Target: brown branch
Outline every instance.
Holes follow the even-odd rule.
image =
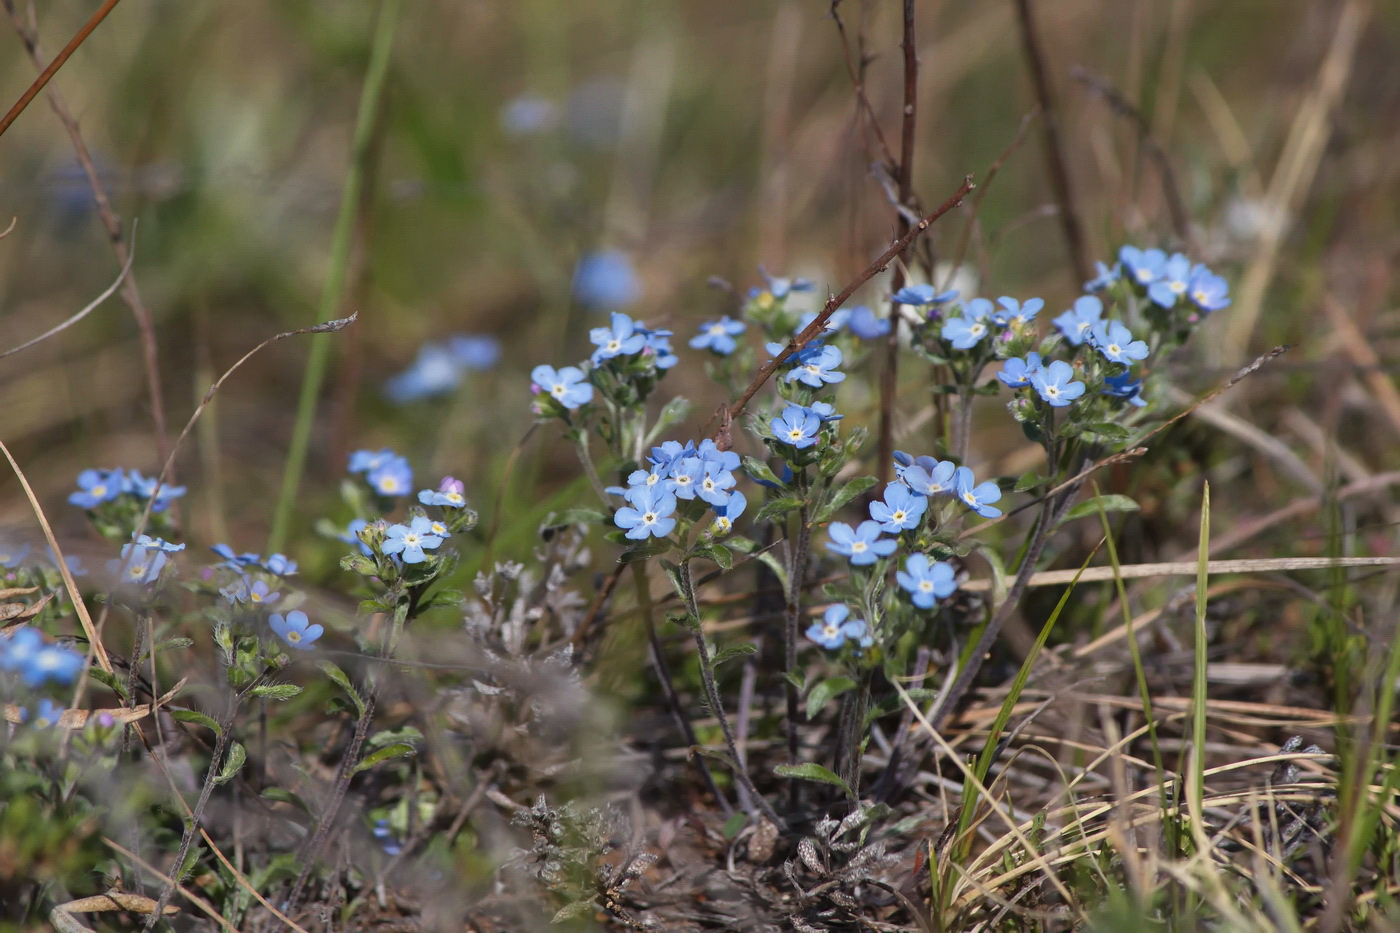
[[[41,70],[40,74],[31,84],[0,121],[0,134],[2,136],[68,59],[115,7],[121,0],[106,0],[87,22],[73,37],[54,60]],[[16,26],[23,31],[12,4],[12,0],[5,0],[6,7],[12,16],[16,16]]]
[[[1031,10],[1031,0],[1015,0],[1025,53],[1039,104],[1043,114],[1043,127],[1047,164],[1067,245],[1074,268],[1076,291],[1094,276],[1086,254],[1082,224],[1075,201],[1064,152],[1045,56],[1038,31]]]
[[[943,203],[930,214],[911,227],[909,231],[844,287],[840,293],[829,298],[821,311],[811,323],[788,342],[787,346],[772,360],[762,366],[748,387],[728,408],[729,418],[733,419],[741,415],[752,398],[777,369],[793,355],[824,331],[826,322],[835,311],[872,277],[881,272],[920,235],[931,225],[949,211],[961,204],[964,197],[976,187],[971,175],[967,175],[958,189]]]

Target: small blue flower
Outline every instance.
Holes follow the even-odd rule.
[[[1065,407],[1085,393],[1085,383],[1074,381],[1075,371],[1071,365],[1063,361],[1054,361],[1045,368],[1032,373],[1030,377],[1031,384],[1043,400],[1053,407]]]
[[[1134,247],[1125,245],[1120,249],[1119,258],[1122,266],[1137,284],[1144,287],[1149,285],[1160,277],[1166,264],[1167,258],[1165,253],[1159,249],[1140,250]]]
[[[1205,265],[1197,264],[1193,270],[1188,285],[1188,297],[1201,310],[1207,313],[1223,309],[1231,304],[1228,281],[1222,277],[1214,274]]]
[[[29,544],[23,543],[16,547],[12,547],[5,545],[0,545],[0,567],[9,569],[19,566],[29,555],[31,548]]]
[[[834,384],[845,380],[846,374],[835,371],[843,363],[843,355],[838,347],[833,346],[809,345],[796,355],[797,363],[784,377],[787,382],[799,381],[813,388],[819,388],[826,384]]]
[[[782,443],[789,444],[798,449],[804,449],[815,445],[821,426],[821,417],[810,408],[794,405],[789,405],[778,419],[771,422],[771,430],[774,438]]]
[[[814,622],[806,632],[807,637],[828,650],[836,650],[848,639],[854,640],[861,648],[867,648],[874,644],[864,620],[848,618],[850,613],[849,608],[842,604],[834,604],[825,610],[822,622]]]
[[[123,491],[147,499],[154,499],[153,512],[161,512],[168,508],[172,500],[185,495],[186,487],[160,484],[158,477],[144,477],[138,470],[130,470],[123,481]]]
[[[364,557],[373,557],[373,550],[360,539],[359,532],[368,527],[370,522],[363,518],[356,518],[349,523],[345,533],[338,536],[339,540],[357,547]]]
[[[142,533],[136,540],[137,546],[150,550],[158,550],[168,554],[182,552],[186,547],[185,543],[175,544],[158,537],[152,537]]]
[[[1126,371],[1118,375],[1105,377],[1104,384],[1101,390],[1101,394],[1124,399],[1135,407],[1145,407],[1147,403],[1141,394],[1142,378],[1132,376],[1132,372]]]
[[[8,636],[0,634],[0,671],[13,672],[27,668],[37,654],[44,646],[43,636],[36,630],[28,627],[21,627]]]
[[[269,616],[268,622],[275,634],[291,647],[298,650],[311,650],[313,643],[322,636],[324,629],[320,624],[310,624],[307,614],[301,610],[293,610],[284,615],[275,612]]]
[[[27,710],[22,711],[25,723],[30,726],[37,729],[47,729],[57,725],[66,709],[47,697],[39,701],[33,714],[29,715]]]
[[[1001,327],[1019,327],[1034,319],[1037,314],[1044,306],[1044,300],[1037,297],[1029,299],[1023,304],[1016,299],[1011,297],[1004,296],[997,299],[999,307],[992,311],[991,316],[994,323]]]
[[[861,305],[852,309],[848,323],[848,328],[853,335],[862,340],[873,340],[889,335],[892,328],[891,319],[877,316],[869,306]]]
[[[768,292],[776,299],[783,299],[793,292],[804,292],[811,291],[814,287],[814,283],[804,278],[791,279],[771,276],[763,266],[759,266],[758,271],[765,280]]]
[[[930,497],[943,494],[952,494],[954,487],[954,477],[957,467],[952,460],[938,461],[930,457],[920,457],[905,468],[900,474],[901,480],[909,486],[912,491],[922,496]]]
[[[715,507],[716,516],[711,526],[711,533],[717,536],[727,535],[732,531],[735,520],[743,513],[747,506],[747,499],[742,491],[733,490],[723,504]]]
[[[920,306],[944,303],[957,297],[958,292],[953,290],[938,294],[932,285],[924,284],[906,286],[892,295],[892,302],[898,304]]]
[[[886,486],[883,501],[877,500],[870,503],[869,510],[871,518],[879,524],[881,530],[890,534],[896,534],[918,527],[927,507],[927,498],[912,491],[910,487],[900,483],[891,483]]]
[[[1001,511],[988,503],[999,501],[1002,495],[1001,491],[995,482],[988,481],[976,486],[972,470],[966,466],[957,468],[955,476],[956,495],[966,506],[981,516],[987,518],[995,518],[1001,515]]]
[[[612,312],[610,326],[595,328],[590,331],[590,340],[599,348],[592,353],[591,361],[597,365],[608,359],[624,355],[634,355],[642,352],[647,343],[645,334],[638,332],[635,322],[625,314],[618,312]]]
[[[85,659],[83,655],[69,648],[56,644],[45,644],[36,650],[21,670],[21,677],[28,686],[36,689],[50,682],[64,686],[72,685],[82,669]]]
[[[732,472],[724,469],[718,461],[700,461],[702,465],[700,476],[696,484],[696,494],[703,500],[715,508],[723,506],[731,495],[731,491],[736,484],[736,479]]]
[[[729,450],[721,451],[712,439],[706,438],[701,441],[696,451],[697,455],[704,461],[716,463],[724,470],[733,472],[739,468],[741,460],[737,453]]]
[[[1135,340],[1126,326],[1117,321],[1102,321],[1093,327],[1090,334],[1092,343],[1104,357],[1113,362],[1130,365],[1132,361],[1145,359],[1150,353],[1145,341]]]
[[[448,348],[459,366],[468,371],[492,369],[499,361],[502,351],[500,341],[491,335],[460,334],[451,337],[448,342]]]
[[[239,573],[245,572],[246,567],[259,564],[261,560],[261,555],[253,553],[236,554],[230,545],[221,543],[213,545],[210,549],[217,555],[225,559],[222,565]]]
[[[271,592],[267,583],[261,580],[253,581],[246,579],[240,579],[223,591],[230,603],[250,603],[255,606],[267,604],[274,602],[280,597],[280,592]]]
[[[817,414],[822,423],[838,421],[846,417],[842,414],[838,413],[832,404],[818,401],[810,404],[809,409]]]
[[[1163,265],[1160,275],[1148,286],[1148,296],[1155,304],[1168,309],[1174,307],[1187,290],[1192,267],[1186,256],[1180,253],[1175,253]]]
[[[168,560],[167,552],[159,548],[147,548],[138,544],[128,543],[121,548],[121,559],[109,561],[107,566],[110,573],[119,577],[121,582],[140,584],[149,584],[156,581]]]
[[[424,516],[415,516],[408,525],[394,524],[387,529],[382,550],[386,555],[399,554],[402,562],[412,564],[421,563],[427,560],[426,550],[436,550],[443,542],[442,536],[434,533],[433,523]]]
[[[463,508],[467,505],[464,493],[464,483],[450,476],[443,478],[437,490],[422,489],[417,496],[421,504],[451,508]]]
[[[373,451],[365,449],[354,451],[349,458],[348,470],[351,474],[360,473],[369,473],[391,460],[396,459],[398,455],[392,449],[384,448],[377,451]]]
[[[412,469],[407,459],[403,457],[394,457],[384,461],[367,473],[366,480],[378,494],[386,497],[407,495],[413,486],[413,476]]]
[[[957,588],[952,567],[943,562],[931,561],[923,553],[915,553],[906,560],[904,570],[896,572],[896,579],[899,585],[911,595],[912,602],[919,608],[932,609],[936,600],[950,596]]]
[[[1103,305],[1100,299],[1090,294],[1077,299],[1072,309],[1065,312],[1053,319],[1052,323],[1073,346],[1083,345],[1093,327],[1099,323],[1103,312]]]
[[[438,344],[428,343],[421,347],[413,363],[404,371],[387,380],[384,386],[384,394],[393,403],[402,404],[452,393],[462,384],[463,370],[455,356],[448,348]]]
[[[654,365],[661,370],[669,369],[679,363],[679,358],[674,352],[669,339],[674,333],[668,330],[651,330],[639,324],[636,327],[637,332],[643,335],[645,342],[642,352],[644,356],[651,355],[654,359]]]
[[[533,391],[547,393],[566,409],[573,410],[592,401],[594,390],[592,385],[586,382],[586,376],[581,369],[571,366],[566,366],[558,370],[546,365],[540,365],[533,369],[531,375]]]
[[[122,493],[124,485],[124,472],[119,468],[110,470],[87,469],[81,472],[76,480],[80,490],[68,496],[68,502],[84,509],[94,509],[101,503],[113,500]]]
[[[891,538],[885,539],[880,538],[881,526],[873,520],[865,520],[854,530],[849,524],[834,521],[829,527],[830,540],[825,544],[828,550],[848,557],[852,565],[859,566],[872,564],[880,557],[888,556],[897,548],[897,541]]]
[[[1116,262],[1111,268],[1102,263],[1095,261],[1097,274],[1095,278],[1084,284],[1084,290],[1091,293],[1106,290],[1120,278],[1122,265]]]
[[[298,565],[295,561],[280,553],[274,553],[261,562],[261,566],[270,573],[283,577],[296,574]]]
[[[812,344],[822,341],[827,337],[847,327],[853,312],[845,308],[835,310],[828,317],[824,325],[822,332],[813,339]],[[796,326],[793,331],[794,336],[802,333],[820,314],[816,311],[807,311],[801,315]]]
[[[1042,367],[1042,360],[1039,354],[1033,351],[1024,358],[1013,357],[1006,360],[1002,369],[996,375],[1007,386],[1013,388],[1019,388],[1031,385],[1031,378],[1033,374],[1040,371]]]
[[[674,516],[677,506],[676,496],[661,486],[635,487],[636,493],[628,498],[631,505],[620,508],[614,516],[615,525],[626,531],[626,537],[635,540],[642,540],[651,537],[664,538],[674,530],[676,523]]]
[[[941,337],[950,342],[953,348],[963,350],[970,349],[980,342],[989,332],[986,321],[992,310],[991,301],[977,297],[962,307],[962,316],[945,321],[941,330]]]
[[[573,295],[580,304],[592,310],[610,310],[628,306],[636,302],[640,295],[641,287],[630,259],[626,254],[616,250],[604,250],[584,255],[576,266],[573,282]]]
[[[666,489],[681,500],[692,500],[697,497],[699,483],[703,475],[704,463],[697,457],[683,457],[674,461],[666,479]]]
[[[701,326],[699,335],[688,341],[691,349],[708,350],[718,355],[726,356],[734,352],[737,348],[736,338],[745,332],[747,326],[744,322],[732,319],[727,314],[718,320],[707,322]]]

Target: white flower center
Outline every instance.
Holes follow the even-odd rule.
[[[302,638],[302,634],[295,630],[289,630],[285,636],[288,641],[294,643],[299,643]]]
[[[1144,284],[1148,283],[1152,280],[1153,276],[1152,272],[1147,269],[1138,269],[1135,274],[1139,282]]]
[[[92,495],[100,497],[106,495],[107,489],[105,485],[99,484],[99,485],[92,487],[90,491]]]
[[[414,533],[408,533],[403,536],[404,545],[410,547],[418,546],[420,543],[420,538],[418,534]]]
[[[970,329],[970,334],[975,337],[979,337],[985,334],[987,329],[985,325],[979,322],[972,325]]]
[[[1186,292],[1187,285],[1185,282],[1178,280],[1170,283],[1170,289],[1175,293],[1180,294]]]
[[[615,353],[619,351],[620,347],[620,341],[613,339],[608,342],[606,349]]]
[[[1120,345],[1111,342],[1106,348],[1109,354],[1115,356],[1119,355],[1122,351]]]
[[[856,541],[851,545],[852,553],[864,553],[868,548],[867,543],[863,541]]]
[[[900,509],[893,512],[891,518],[892,521],[897,524],[901,524],[906,520],[907,514],[904,510]]]
[[[651,525],[656,523],[658,519],[657,513],[650,511],[643,514],[642,518],[642,522],[647,525]]]
[[[789,438],[795,441],[800,440],[805,436],[801,428],[794,428],[789,431]]]
[[[922,592],[932,592],[933,588],[932,582],[928,580],[921,580],[918,584],[918,589]]]
[[[717,323],[710,326],[709,331],[709,335],[717,337],[725,335],[725,329],[723,325],[719,323]]]
[[[726,517],[719,517],[715,519],[714,524],[715,529],[721,533],[726,533],[732,528],[732,523],[730,519]]]
[[[1044,390],[1045,394],[1053,398],[1058,397],[1060,391],[1059,387],[1053,384],[1047,384]]]
[[[561,398],[567,391],[567,386],[563,383],[556,383],[551,390],[552,395],[557,398]]]

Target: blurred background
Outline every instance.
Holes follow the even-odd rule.
[[[735,309],[735,295],[760,282],[758,266],[836,291],[890,241],[896,225],[872,124],[852,90],[857,73],[890,146],[898,147],[901,76],[899,3],[847,0],[839,5],[845,41],[825,0],[408,1],[402,8],[358,210],[342,315],[358,310],[360,322],[338,335],[277,342],[231,379],[179,458],[188,540],[257,550],[267,533],[310,342],[333,342],[293,543],[332,500],[350,449],[391,445],[415,461],[423,487],[445,472],[463,478],[488,527],[504,511],[523,535],[500,545],[523,554],[537,519],[578,472],[551,427],[511,456],[529,428],[529,368],[576,362],[610,306],[674,331],[682,360],[661,394],[689,394],[696,410],[676,436],[697,436],[724,393],[706,381],[685,342],[702,322]],[[1400,4],[1298,0],[1064,0],[1035,4],[1087,258],[1110,260],[1123,242],[1186,249],[1231,280],[1236,306],[1210,320],[1179,365],[1185,389],[1203,392],[1276,343],[1298,344],[1288,357],[1226,398],[1234,417],[1281,437],[1319,470],[1340,445],[1362,475],[1391,464],[1400,408],[1388,368],[1397,334],[1393,270],[1400,248]],[[125,230],[139,219],[133,272],[154,323],[169,434],[176,435],[215,377],[264,337],[316,321],[378,5],[254,0],[231,4],[125,0],[50,85],[66,99]],[[942,262],[964,254],[972,294],[1044,296],[1053,315],[1079,295],[1044,158],[1041,115],[1023,126],[1037,102],[1011,0],[971,4],[932,1],[919,4],[920,81],[914,188],[927,211],[972,173],[984,187],[933,231],[928,242]],[[61,503],[82,467],[160,467],[138,328],[131,310],[116,297],[63,334],[0,363],[0,431],[63,528],[80,535],[84,519]],[[0,140],[0,225],[16,224],[0,245],[0,350],[22,343],[73,314],[111,283],[119,269],[65,126],[40,97]],[[459,335],[495,337],[468,350],[457,390],[419,400],[414,381],[390,381],[413,367],[423,345]],[[32,15],[45,61],[91,16],[94,3],[14,1],[20,22]],[[37,73],[7,15],[0,24],[0,91],[8,107]],[[1009,474],[1014,426],[1000,414],[980,458]],[[12,476],[0,519],[16,530],[34,526]],[[1237,465],[1266,496],[1271,469],[1247,457]],[[851,407],[873,412],[875,397],[852,384]],[[882,276],[857,297],[874,304],[889,294]],[[911,414],[928,401],[918,389],[907,400]]]

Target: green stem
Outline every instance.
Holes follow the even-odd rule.
[[[363,191],[371,141],[388,70],[394,35],[403,0],[383,0],[375,22],[374,39],[357,114],[349,166],[345,179],[340,206],[332,236],[329,265],[317,311],[316,322],[334,319],[342,302],[350,257],[356,209]],[[331,346],[329,341],[323,339],[312,342],[299,396],[296,419],[285,462],[282,482],[267,548],[270,553],[280,551],[287,537],[304,469],[320,391],[328,365]]]

